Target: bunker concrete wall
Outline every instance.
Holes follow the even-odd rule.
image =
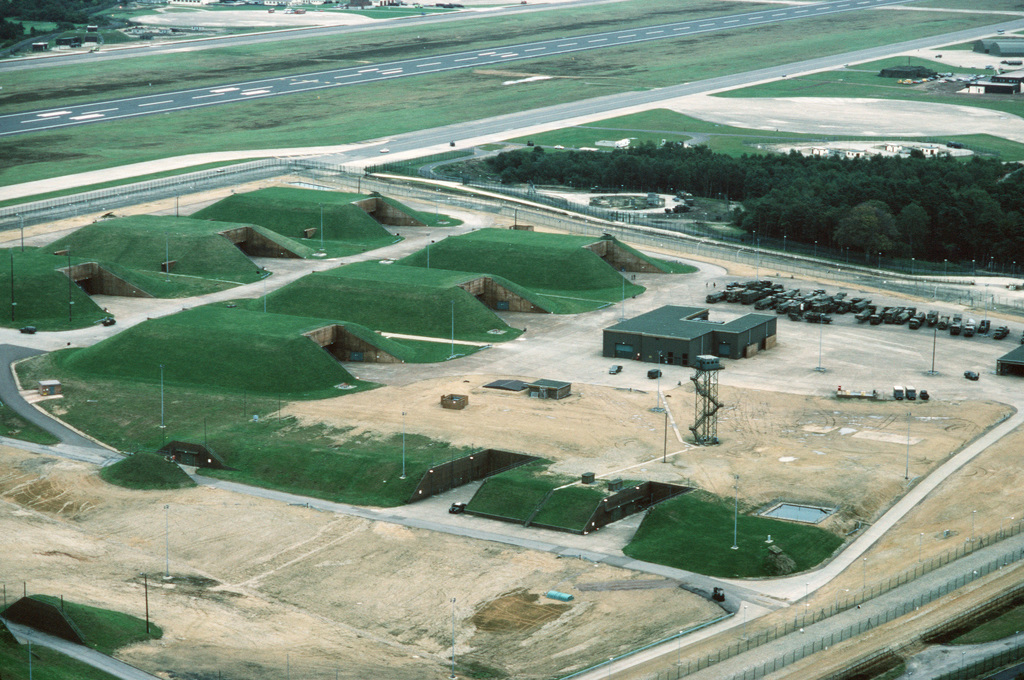
[[[105,295],[131,297],[152,298],[153,296],[105,269],[95,262],[74,264],[70,268],[66,267],[60,269],[64,274],[69,276],[89,295]]]
[[[361,361],[365,363],[401,363],[402,360],[364,340],[352,334],[343,325],[331,325],[308,332],[304,334],[331,354],[340,361],[352,361],[352,353],[362,353]]]
[[[496,282],[490,277],[481,277],[470,281],[459,284],[459,287],[473,295],[489,308],[497,310],[499,307],[498,302],[507,302],[507,311],[533,313],[550,313],[545,309],[540,307]]]
[[[622,247],[617,242],[609,240],[601,240],[584,247],[593,252],[618,271],[645,273],[665,273],[662,269]]]
[[[413,217],[387,202],[380,197],[371,197],[353,202],[354,204],[376,220],[379,224],[390,226],[426,226],[423,222]]]

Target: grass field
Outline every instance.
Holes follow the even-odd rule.
[[[995,618],[981,624],[970,631],[952,640],[950,644],[978,644],[1000,640],[1024,630],[1024,605],[1019,605]]]
[[[46,445],[53,445],[61,442],[58,438],[23,418],[5,405],[0,402],[0,436],[25,441]]]
[[[151,621],[148,634],[146,630],[146,620],[114,611],[74,603],[66,599],[62,603],[61,598],[47,595],[31,595],[32,599],[46,602],[59,608],[63,606],[64,614],[74,622],[85,638],[88,646],[110,656],[119,648],[151,639],[159,639],[163,636],[161,628]]]
[[[78,258],[95,259],[105,266],[112,265],[120,276],[155,297],[181,297],[219,290],[260,280],[263,274],[241,250],[217,232],[244,225],[168,216],[141,215],[94,222],[51,244],[47,250],[54,251],[69,248]],[[277,238],[284,246],[308,253],[310,249],[268,232],[267,237]],[[175,263],[168,274],[161,273],[165,258]]]
[[[0,249],[0,300],[4,301],[4,312],[0,316],[0,326],[16,328],[34,324],[39,330],[52,331],[86,327],[108,316],[79,286],[71,284],[68,276],[58,269],[67,267],[68,258],[52,255],[50,249],[24,248]],[[84,261],[73,254],[71,264]]]
[[[643,292],[645,288],[627,282],[623,288],[623,277],[597,255],[583,247],[597,239],[585,237],[510,230],[485,229],[454,237],[450,237],[401,260],[397,264],[420,267],[438,268],[454,271],[495,274],[534,291],[543,298],[542,306],[556,313],[576,313],[596,309],[621,300],[623,295],[633,297]]]
[[[309,252],[320,249],[321,244],[331,258],[364,252],[400,241],[353,202],[367,197],[359,194],[281,187],[274,187],[241,194],[234,194],[193,214],[193,218],[223,222],[239,222],[258,225],[309,247]],[[315,230],[313,238],[305,238],[305,230]]]
[[[115,680],[115,676],[110,675],[52,650],[37,645],[32,648],[32,680]],[[28,647],[18,644],[5,628],[0,624],[0,676],[9,680],[30,680],[29,672]]]
[[[100,469],[99,474],[107,482],[120,486],[133,489],[175,489],[195,486],[195,482],[177,465],[166,460],[161,456],[141,451],[118,462]]]
[[[455,285],[466,278],[444,271],[367,262],[354,264],[306,276],[267,296],[267,310],[274,313],[339,319],[357,323],[368,328],[388,332],[442,338],[450,337],[453,330],[452,317],[454,312],[454,334],[456,339],[483,342],[501,342],[517,338],[523,331],[510,327],[475,297]],[[261,309],[264,301],[260,299],[250,302],[250,309]]]
[[[604,490],[595,486],[577,486],[573,485],[557,491],[550,497],[533,519],[533,523],[562,527],[572,530],[581,531],[585,530],[587,522],[596,510],[602,499],[608,495]]]
[[[870,12],[760,27],[755,41],[743,30],[662,42],[656,51],[647,46],[625,47],[515,63],[516,72],[552,76],[551,80],[504,86],[507,71],[481,70],[453,72],[185,112],[3,139],[0,154],[9,161],[0,174],[3,185],[164,157],[170,148],[176,154],[224,150],[261,149],[351,142],[418,130],[428,121],[456,122],[508,113],[511,107],[522,110],[631,90],[663,86],[735,72],[754,64],[765,66],[990,23],[993,15],[910,12],[889,12],[883,24]],[[537,18],[518,17],[487,25],[472,39],[471,21],[436,29],[418,40],[402,31],[347,41],[339,48],[336,40],[299,45],[294,42],[191,53],[186,58],[159,57],[140,61],[129,79],[120,68],[106,66],[55,73],[53,68],[28,71],[24,82],[0,93],[0,105],[9,111],[117,95],[124,96],[173,88],[186,81],[191,87],[283,72],[309,71],[309,63],[346,65],[355,57],[370,60],[447,51],[455,44],[464,49],[503,42],[565,35],[564,25],[588,31],[701,15],[700,3],[615,3],[594,8],[589,23],[558,10],[537,14],[551,25],[538,31]],[[91,142],[99,128],[105,134],[102,150]],[[383,117],[378,111],[389,102],[403,102]],[[732,5],[719,11],[742,11],[743,7]],[[224,68],[225,62],[244,66]],[[470,95],[474,106],[464,106]]]
[[[770,534],[774,544],[796,563],[795,572],[805,571],[827,559],[842,543],[841,538],[818,527],[742,514],[738,515],[737,550],[732,550],[734,518],[733,501],[702,491],[696,491],[666,501],[652,508],[624,552],[633,558],[719,577],[748,578],[774,575],[768,561],[769,552],[766,538]]]

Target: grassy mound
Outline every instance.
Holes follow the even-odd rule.
[[[273,314],[265,314],[220,306],[205,306],[140,324],[92,346],[58,353],[58,368],[82,376],[94,376],[155,384],[160,380],[160,365],[164,366],[164,384],[202,386],[232,391],[295,396],[332,392],[335,385],[354,382],[352,376],[332,357],[302,333],[325,324],[319,320]]]
[[[160,216],[143,215],[93,223],[51,244],[47,249],[53,251],[69,248],[73,256],[95,260],[131,283],[157,297],[176,297],[227,288],[232,284],[250,283],[261,279],[262,273],[242,251],[218,233],[226,229],[248,225],[212,223],[205,220]],[[161,264],[169,258],[174,264],[169,275],[162,273]],[[295,243],[283,243],[285,247],[312,252],[308,247]],[[217,279],[203,285],[194,279]],[[271,233],[271,238],[281,241],[290,241]]]
[[[644,288],[627,282],[623,288],[623,277],[596,254],[582,247],[594,242],[595,238],[511,230],[485,229],[454,237],[447,238],[399,261],[402,265],[494,274],[531,289],[544,297],[543,306],[553,311],[564,313],[592,310],[621,300],[623,295],[634,296],[644,292]]]
[[[549,491],[571,480],[567,477],[552,475],[544,472],[551,461],[534,461],[513,469],[487,478],[470,501],[467,509],[476,512],[523,521],[530,516]]]
[[[586,529],[586,524],[596,510],[602,499],[609,495],[605,490],[595,486],[575,486],[575,485],[558,490],[548,499],[534,518],[533,523],[567,528],[573,530],[582,531]]]
[[[111,655],[118,649],[132,644],[162,637],[162,629],[151,622],[148,635],[145,620],[118,612],[74,603],[65,599],[63,603],[63,612],[75,624],[85,637],[87,645],[107,655]],[[45,595],[31,595],[33,599],[61,607],[61,598]]]
[[[309,275],[269,295],[266,300],[268,312],[330,318],[354,322],[371,329],[395,333],[444,338],[452,334],[452,313],[454,304],[455,335],[458,339],[487,342],[510,340],[519,336],[522,331],[510,327],[472,295],[454,284],[466,279],[447,272],[366,262]],[[262,309],[263,299],[251,302],[250,309]]]
[[[220,430],[210,438],[210,443],[235,470],[203,470],[206,475],[339,502],[388,507],[404,504],[412,494],[424,474],[432,466],[470,453],[449,444],[410,434],[406,438],[406,479],[402,481],[402,439],[400,434],[385,438],[365,436],[347,437],[341,432],[317,426],[299,426],[291,419],[240,424]]]
[[[242,194],[235,194],[197,212],[192,216],[199,219],[254,224],[319,249],[321,224],[325,249],[332,256],[362,252],[394,243],[397,239],[353,202],[367,197],[363,195],[346,193],[282,187],[275,187]],[[316,230],[314,238],[306,240],[304,232],[308,229]]]
[[[696,491],[666,501],[651,509],[623,553],[633,558],[713,576],[747,578],[773,575],[766,538],[770,534],[774,544],[795,562],[795,571],[805,571],[827,559],[842,543],[841,538],[818,527],[741,514],[738,518],[737,537],[738,550],[732,550],[734,513],[733,501],[702,491]]]
[[[90,326],[108,315],[78,286],[69,284],[69,278],[58,269],[67,267],[68,258],[56,256],[36,248],[0,249],[0,298],[3,302],[3,311],[0,315],[0,325],[7,327],[35,326],[40,330],[65,330]],[[82,258],[72,257],[72,264],[82,262]],[[12,298],[12,277],[14,306],[9,305]],[[69,320],[69,297],[71,302]]]
[[[195,486],[195,482],[177,465],[156,454],[139,452],[100,470],[100,477],[112,484],[132,489],[152,490],[185,488]]]

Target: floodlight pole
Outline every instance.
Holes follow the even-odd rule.
[[[455,357],[454,340],[455,319],[454,308],[454,299],[451,302],[451,357]]]
[[[739,475],[734,475],[735,479],[734,490],[735,488],[734,507],[734,540],[731,549],[736,550],[738,549],[738,490]]]
[[[148,576],[143,572],[144,581],[145,603],[146,628],[147,636],[150,635],[150,621],[149,616],[148,593]]]
[[[164,580],[170,580],[169,567],[169,504],[164,504],[165,514],[165,573]]]
[[[625,322],[625,275],[622,278],[622,295],[620,311],[620,320]]]
[[[933,347],[931,368],[927,375],[937,375],[935,368],[936,342],[937,344],[937,327],[933,329]]]
[[[68,270],[68,301],[69,323],[72,322],[72,311],[73,307],[72,292],[74,282],[72,274],[71,265],[70,246],[67,250]]]
[[[910,413],[908,411],[907,422],[907,437],[906,458],[905,477],[905,481],[909,481],[909,462],[910,446],[911,442],[910,439],[911,417]]]
[[[164,390],[164,364],[159,364],[160,372],[160,392],[161,408],[160,406],[161,421],[160,428],[165,430]]]
[[[455,667],[455,608],[456,598],[451,598],[452,608],[452,666],[450,678],[452,680],[456,680]]]
[[[400,478],[402,480],[406,479],[406,424],[405,420],[406,412],[402,410],[402,474]]]
[[[164,263],[166,277],[165,278],[169,283],[169,271],[170,267],[169,254],[169,239],[168,234],[165,230],[165,265]]]
[[[24,214],[19,214],[20,223],[21,245],[21,252],[24,252]]]
[[[323,237],[324,226],[323,223],[323,207],[322,203],[319,204],[320,212],[320,230],[319,228],[320,236],[320,240],[321,252],[324,248]]]
[[[11,321],[14,322],[15,318],[15,311],[16,307],[14,285],[14,265],[13,248],[10,252],[10,270],[11,268],[10,277],[11,299]]]
[[[819,359],[817,367],[816,366],[815,371],[822,372],[826,370],[822,365],[822,345],[823,327],[824,323],[819,316],[818,325],[819,323]]]

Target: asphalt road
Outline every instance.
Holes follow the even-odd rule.
[[[67,457],[86,462],[102,464],[110,459],[119,457],[108,449],[80,434],[31,405],[19,393],[13,374],[13,362],[43,353],[39,350],[15,345],[5,344],[0,346],[0,366],[8,367],[6,371],[0,370],[0,402],[27,420],[57,437],[62,443],[56,447],[58,453]],[[24,442],[17,442],[18,448],[25,448]],[[49,447],[38,447],[46,451],[53,450]]]
[[[696,35],[726,30],[743,29],[769,24],[849,12],[889,5],[906,4],[906,0],[837,0],[813,5],[781,6],[755,12],[550,40],[439,55],[274,78],[256,80],[71,106],[45,109],[0,116],[0,136],[8,136],[113,120],[241,102],[468,68],[498,65],[518,61]]]
[[[27,642],[52,649],[65,655],[80,661],[122,680],[161,680],[158,677],[110,657],[88,647],[72,643],[66,640],[42,633],[26,626],[4,620],[4,624],[8,627],[18,641],[23,644]]]

